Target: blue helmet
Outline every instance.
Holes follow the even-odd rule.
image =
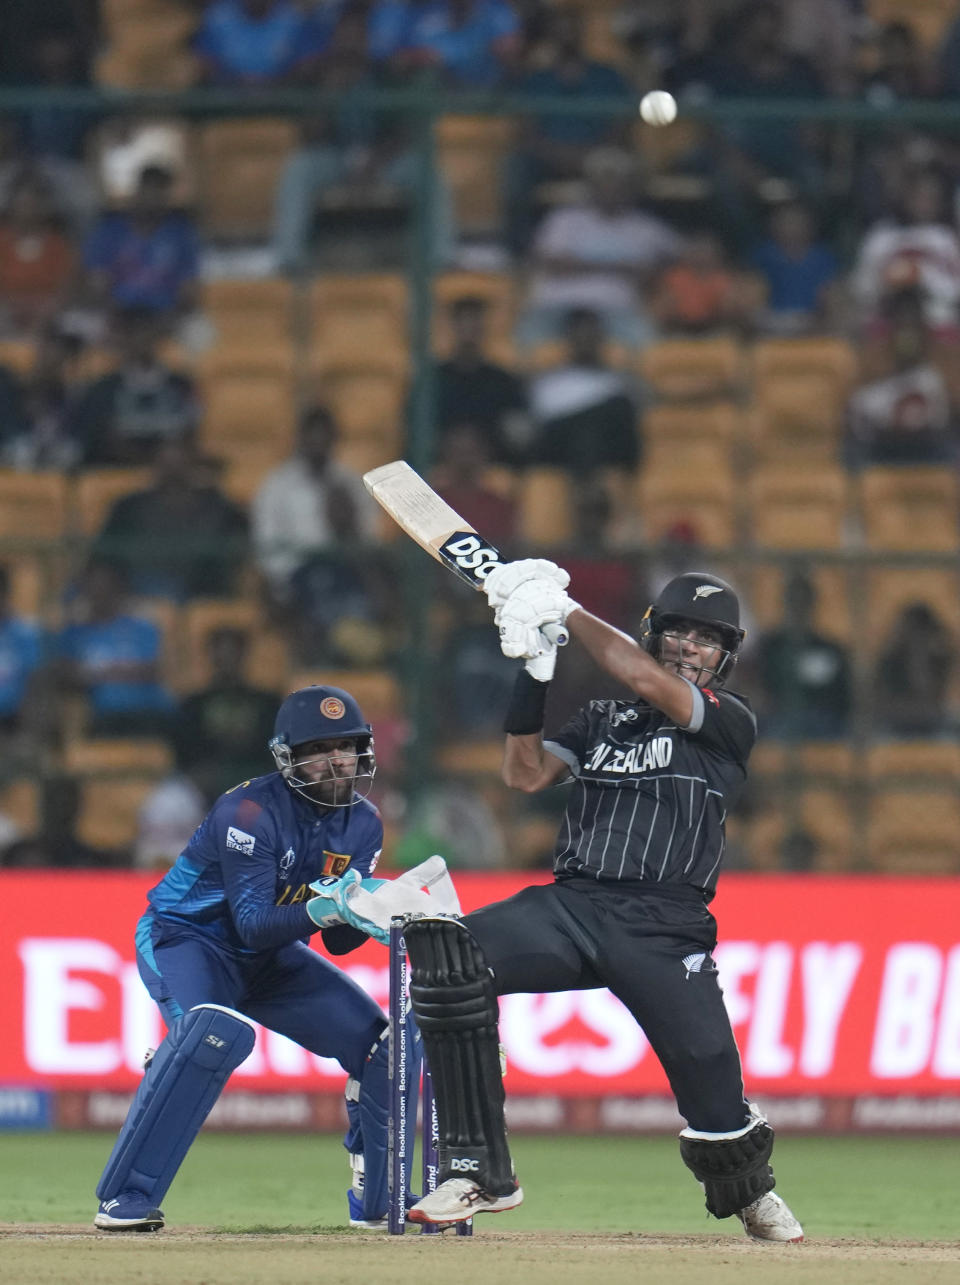
[[[372,728],[366,721],[356,699],[343,689],[333,686],[315,685],[292,692],[286,697],[279,709],[275,720],[274,735],[268,744],[277,768],[291,787],[309,798],[316,783],[295,775],[295,751],[297,746],[320,740],[339,740],[355,738],[357,743],[357,760],[353,781],[362,776],[372,779],[376,770]]]

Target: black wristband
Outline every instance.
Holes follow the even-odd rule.
[[[522,665],[517,674],[513,691],[504,722],[504,732],[509,735],[525,735],[538,733],[543,729],[548,682],[542,682],[533,678]]]

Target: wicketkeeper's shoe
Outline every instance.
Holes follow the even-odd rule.
[[[748,1235],[754,1238],[768,1241],[787,1242],[801,1242],[804,1238],[803,1228],[781,1197],[774,1192],[770,1191],[739,1211],[738,1215]]]
[[[515,1208],[523,1202],[523,1192],[519,1186],[506,1195],[496,1196],[486,1191],[470,1179],[452,1178],[447,1180],[409,1209],[407,1220],[418,1223],[435,1223],[441,1226],[467,1220],[477,1214],[487,1212],[495,1213]]]
[[[153,1232],[162,1229],[164,1225],[164,1216],[162,1210],[156,1208],[148,1198],[138,1191],[131,1190],[122,1192],[116,1197],[101,1202],[94,1220],[94,1226],[103,1230],[115,1232]]]

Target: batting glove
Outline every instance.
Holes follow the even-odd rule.
[[[521,583],[499,609],[498,616],[502,652],[508,657],[535,660],[556,651],[556,646],[545,638],[541,630],[547,625],[563,625],[568,615],[579,606],[554,580],[536,579]]]
[[[548,580],[561,589],[566,588],[570,579],[569,574],[555,563],[545,559],[522,559],[496,566],[485,579],[484,588],[489,604],[497,613],[516,589],[524,583],[535,579]]]

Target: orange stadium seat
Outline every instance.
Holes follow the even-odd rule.
[[[515,360],[513,333],[517,307],[517,287],[515,277],[509,273],[450,271],[436,275],[433,287],[432,345],[435,352],[444,357],[449,351],[452,339],[449,315],[450,305],[458,299],[467,297],[483,299],[487,306],[487,352],[494,359],[510,366]]]
[[[573,534],[573,500],[571,479],[564,470],[542,467],[527,469],[520,477],[518,489],[520,539],[523,545],[540,547],[561,546],[569,542]]]
[[[853,811],[849,794],[841,789],[809,788],[798,791],[794,786],[788,796],[772,790],[766,803],[744,827],[751,868],[762,870],[784,870],[787,856],[785,849],[791,836],[799,831],[809,835],[813,842],[810,868],[820,871],[844,871],[856,867],[858,855]]]
[[[675,444],[682,449],[689,442],[717,444],[729,451],[733,451],[742,434],[743,416],[739,408],[732,402],[718,401],[710,403],[690,405],[672,404],[654,405],[644,412],[643,422],[644,436],[650,445],[662,442],[665,447]]]
[[[276,350],[291,345],[294,320],[293,284],[283,279],[270,277],[250,280],[223,279],[206,282],[203,287],[201,306],[217,331],[215,352],[221,350],[256,352],[265,345]]]
[[[913,602],[925,602],[953,633],[955,638],[960,638],[960,577],[955,570],[918,567],[902,568],[886,567],[869,570],[865,582],[866,591],[864,606],[865,618],[859,626],[865,638],[877,648],[882,646],[900,613]]]
[[[717,478],[690,473],[680,470],[652,479],[645,473],[640,476],[638,508],[646,538],[651,544],[670,538],[679,527],[688,529],[694,541],[706,548],[717,549],[731,546],[735,541],[738,522],[736,490],[730,473]]]
[[[211,680],[207,643],[212,632],[220,628],[238,629],[248,635],[249,645],[245,678],[253,685],[279,692],[285,685],[289,659],[285,639],[267,627],[262,609],[257,602],[243,599],[207,599],[189,602],[181,608],[180,617],[182,661],[177,688],[183,692],[200,689]]]
[[[12,780],[8,780],[0,784],[0,814],[14,824],[23,836],[30,835],[36,832],[39,820],[39,786],[35,779],[19,778]]]
[[[0,537],[9,539],[48,542],[57,540],[66,532],[69,512],[68,505],[69,488],[66,477],[57,473],[30,473],[9,469],[0,469]]]
[[[832,380],[835,391],[835,400],[842,402],[850,390],[857,374],[857,356],[852,346],[846,340],[830,337],[803,337],[759,340],[752,346],[750,357],[754,380],[761,382],[781,376],[809,376],[819,380]]]
[[[268,438],[287,454],[293,447],[296,412],[294,389],[291,380],[284,372],[235,370],[223,376],[206,382],[204,389],[204,412],[201,430],[201,440],[204,446],[215,454],[241,450],[246,442]]]
[[[751,537],[755,546],[773,549],[828,549],[840,547],[844,544],[847,512],[847,476],[839,466],[820,465],[814,470],[802,470],[779,464],[767,464],[757,467],[748,483]]]
[[[869,18],[880,27],[893,23],[903,23],[913,31],[918,40],[930,52],[943,40],[949,25],[957,13],[952,0],[868,0],[866,7]]]
[[[884,872],[902,874],[951,874],[960,872],[960,796],[956,789],[884,789],[873,794],[867,827],[867,849],[871,867]]]
[[[873,743],[864,753],[864,766],[867,776],[875,781],[885,778],[914,778],[918,781],[928,782],[939,779],[944,783],[952,783],[960,788],[960,745],[953,741],[931,740],[896,740]]]
[[[122,777],[89,777],[82,781],[81,804],[76,827],[77,837],[83,842],[95,847],[111,851],[121,851],[130,847],[136,837],[139,812],[147,797],[156,786],[160,777],[153,775],[136,774]]]
[[[506,117],[462,116],[442,116],[436,123],[437,165],[452,191],[456,222],[462,234],[486,234],[499,231],[502,220],[503,162],[512,145],[516,128],[514,122]]]
[[[955,552],[960,544],[960,490],[953,466],[938,467],[874,467],[864,470],[859,479],[860,512],[866,543],[870,548],[906,551]]]
[[[743,349],[737,339],[722,336],[702,339],[668,339],[649,346],[641,354],[639,366],[641,374],[659,396],[667,400],[721,398],[736,394],[741,388],[745,370]]]
[[[851,635],[853,606],[850,582],[851,574],[841,567],[811,565],[803,567],[804,572],[812,583],[816,596],[814,615],[815,626],[824,636],[841,641],[849,641]],[[762,565],[754,568],[747,578],[749,586],[747,600],[757,631],[774,628],[781,623],[783,616],[784,573],[777,565]]]
[[[134,772],[165,774],[173,769],[173,751],[165,740],[146,737],[140,738],[97,738],[68,740],[64,745],[62,763],[63,770],[72,775],[127,774]]]
[[[308,303],[312,332],[310,361],[311,369],[318,370],[349,367],[374,355],[380,364],[392,366],[398,374],[406,372],[408,365],[408,314],[407,283],[401,273],[372,273],[368,274],[320,276],[311,286]]]
[[[222,240],[262,239],[268,235],[272,222],[275,192],[284,162],[298,142],[297,126],[291,119],[262,117],[213,121],[198,127],[199,207],[202,226],[209,237]]]
[[[332,369],[317,374],[313,382],[313,397],[332,409],[342,436],[346,439],[358,438],[377,439],[399,446],[404,433],[404,406],[406,391],[406,381],[393,370],[373,364],[366,366],[359,364],[350,368]]]

